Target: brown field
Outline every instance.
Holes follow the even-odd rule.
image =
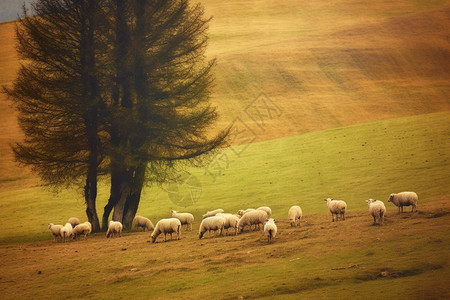
[[[304,215],[301,228],[291,228],[283,215],[278,220],[278,234],[272,244],[268,244],[262,232],[254,231],[234,236],[197,238],[198,220],[191,233],[183,230],[181,240],[164,242],[162,236],[152,245],[149,232],[125,232],[121,238],[106,239],[103,234],[88,236],[86,240],[57,243],[50,241],[0,246],[0,290],[3,299],[48,298],[123,298],[130,294],[135,298],[174,299],[235,299],[242,295],[244,299],[265,298],[294,299],[299,296],[313,299],[318,297],[335,298],[345,295],[353,298],[378,299],[382,296],[386,299],[444,299],[450,297],[449,255],[434,255],[449,245],[448,226],[450,219],[449,197],[441,197],[428,200],[426,205],[419,206],[419,213],[399,213],[390,206],[384,226],[371,226],[372,219],[367,212],[348,212],[346,221],[331,223],[329,214]]]

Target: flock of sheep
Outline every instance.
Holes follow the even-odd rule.
[[[270,207],[263,206],[256,209],[239,210],[237,214],[225,213],[223,209],[218,209],[210,211],[203,215],[198,234],[200,240],[207,231],[210,235],[212,230],[217,235],[228,234],[230,228],[234,230],[233,235],[243,232],[245,227],[259,229],[262,224],[265,236],[270,244],[277,233],[277,227],[273,218],[270,218],[272,213]],[[164,241],[167,241],[167,233],[173,239],[172,233],[176,233],[178,239],[180,239],[182,225],[185,225],[187,230],[192,230],[192,225],[194,221],[194,216],[190,213],[180,213],[176,211],[172,211],[172,218],[161,219],[154,225],[149,219],[141,216],[136,216],[133,221],[132,228],[142,228],[149,231],[154,230],[151,236],[153,244],[160,234],[164,234]],[[60,225],[48,224],[50,230],[54,237],[54,241],[60,240],[65,243],[71,239],[78,239],[82,236],[86,237],[92,230],[91,224],[88,222],[81,223],[77,218],[70,218],[64,226]],[[398,211],[403,213],[403,206],[412,206],[412,211],[417,210],[416,206],[418,199],[417,193],[412,192],[404,192],[396,194],[391,194],[388,200],[398,207]],[[386,211],[384,203],[379,200],[369,199],[367,201],[370,215],[373,217],[373,224],[383,224]],[[327,206],[332,215],[332,222],[340,220],[345,220],[345,213],[347,209],[347,204],[342,200],[335,200],[326,198]],[[288,212],[288,219],[292,227],[300,226],[300,222],[302,217],[302,209],[296,205],[290,208]],[[106,235],[107,237],[121,236],[123,227],[120,222],[110,221]]]

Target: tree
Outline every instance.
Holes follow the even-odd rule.
[[[96,69],[99,67],[96,59],[102,48],[94,39],[99,23],[102,19],[102,6],[105,1],[73,0],[42,0],[32,4],[33,16],[29,16],[25,8],[16,30],[19,54],[25,62],[21,67],[13,88],[5,88],[6,93],[14,102],[19,113],[19,123],[25,134],[25,140],[15,145],[13,149],[17,161],[32,168],[46,182],[55,187],[78,185],[84,185],[87,216],[93,227],[93,231],[98,231],[100,227],[95,205],[97,194],[97,182],[98,168],[103,161],[103,154],[101,150],[101,135],[102,127],[98,119],[98,110],[103,104],[100,95]]]
[[[179,160],[191,160],[211,151],[224,144],[228,131],[223,131],[213,137],[208,137],[208,129],[217,117],[216,109],[210,105],[209,100],[213,79],[212,71],[215,61],[206,59],[204,54],[207,44],[207,32],[209,19],[204,17],[204,10],[200,5],[190,6],[188,0],[155,1],[137,0],[131,1],[115,0],[110,7],[115,13],[114,24],[110,27],[115,28],[111,50],[113,82],[113,87],[108,105],[109,126],[111,141],[111,196],[104,210],[103,226],[105,226],[112,208],[114,208],[113,219],[129,226],[138,208],[141,190],[146,179],[145,173],[150,165],[153,171],[156,166],[163,169]],[[168,173],[160,172],[163,177]]]

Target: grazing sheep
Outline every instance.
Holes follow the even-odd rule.
[[[267,220],[264,226],[264,231],[265,235],[268,237],[268,243],[271,243],[272,239],[275,238],[277,231],[277,227],[274,219],[271,218]]]
[[[158,221],[152,234],[152,243],[156,243],[155,242],[158,236],[162,233],[164,234],[164,242],[166,242],[166,236],[169,232],[172,240],[172,233],[176,232],[177,234],[177,240],[180,240],[181,230],[181,223],[179,219],[175,218],[169,218],[165,219],[162,219]]]
[[[298,222],[298,226],[302,225],[300,223],[302,216],[302,210],[300,207],[300,206],[295,205],[290,208],[288,212],[288,216],[291,227],[296,227],[297,225],[297,220]]]
[[[255,209],[251,208],[249,208],[244,210],[242,209],[238,211],[238,215],[242,217],[243,215],[251,211],[255,211]]]
[[[417,205],[418,198],[417,194],[414,192],[400,192],[402,193],[395,194],[391,194],[389,198],[388,202],[391,202],[398,207],[398,211],[400,214],[400,209],[403,214],[403,206],[412,206],[412,208],[411,212],[415,211],[413,210],[415,209],[417,213],[416,203]]]
[[[374,220],[373,225],[376,225],[376,220],[378,217],[378,224],[382,225],[384,221],[384,217],[386,213],[386,209],[384,204],[382,201],[371,199],[365,201],[368,203],[369,212],[372,215]]]
[[[80,220],[79,219],[75,217],[71,217],[67,222],[71,224],[72,228],[76,228],[74,227],[80,224]]]
[[[222,209],[215,209],[217,210],[209,211],[201,217],[204,219],[208,217],[214,216],[218,213],[224,213],[224,210]]]
[[[229,228],[234,228],[235,232],[235,235],[237,235],[238,229],[237,225],[239,221],[240,218],[238,216],[228,213],[219,213],[215,216],[221,216],[225,218],[224,230],[225,229],[228,231]]]
[[[332,222],[334,222],[334,215],[336,215],[336,221],[340,220],[339,219],[339,215],[341,216],[341,220],[345,220],[345,213],[347,206],[347,204],[342,200],[335,200],[331,198],[328,198],[323,200],[327,202],[327,205],[332,215]]]
[[[242,216],[238,223],[238,229],[239,233],[244,231],[244,228],[247,224],[250,228],[254,224],[256,229],[256,225],[264,224],[265,222],[268,218],[268,216],[266,212],[262,210],[255,210],[246,213]]]
[[[203,219],[200,225],[199,232],[199,239],[201,239],[206,231],[211,231],[211,230],[215,231],[218,230],[220,235],[221,233],[222,235],[225,224],[225,217],[215,215],[217,216],[214,216]]]
[[[60,234],[62,238],[63,242],[65,242],[69,240],[72,237],[73,233],[73,229],[71,224],[69,223],[67,223],[61,228],[60,233]]]
[[[148,218],[141,216],[135,216],[132,223],[132,228],[134,228],[138,229],[139,227],[143,228],[144,233],[147,229],[149,231],[154,229],[154,226],[152,222]]]
[[[123,226],[121,223],[121,222],[111,220],[109,223],[108,229],[106,233],[106,237],[113,237],[117,235],[120,237],[121,237],[121,233],[123,228]]]
[[[61,229],[64,226],[60,225],[55,225],[52,223],[48,223],[48,227],[50,230],[54,238],[54,241],[57,242],[57,240],[62,238],[60,233]]]
[[[257,210],[261,210],[265,211],[268,215],[269,219],[270,217],[272,212],[270,207],[266,206],[262,206],[262,207],[257,208]]]
[[[73,230],[73,235],[75,239],[81,237],[79,236],[84,235],[84,239],[86,239],[86,236],[90,234],[92,230],[92,227],[90,222],[85,222],[75,226],[75,227]]]
[[[172,209],[172,217],[175,218],[179,219],[182,225],[186,224],[186,229],[190,231],[192,230],[192,225],[194,221],[194,217],[192,214],[188,213],[178,213],[177,211],[173,211]]]

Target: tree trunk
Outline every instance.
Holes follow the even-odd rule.
[[[147,163],[143,163],[136,169],[133,180],[133,183],[130,190],[130,193],[128,194],[125,206],[123,220],[123,225],[127,228],[131,228],[132,222],[135,216],[139,206],[142,189],[145,181],[145,176],[147,165]]]

